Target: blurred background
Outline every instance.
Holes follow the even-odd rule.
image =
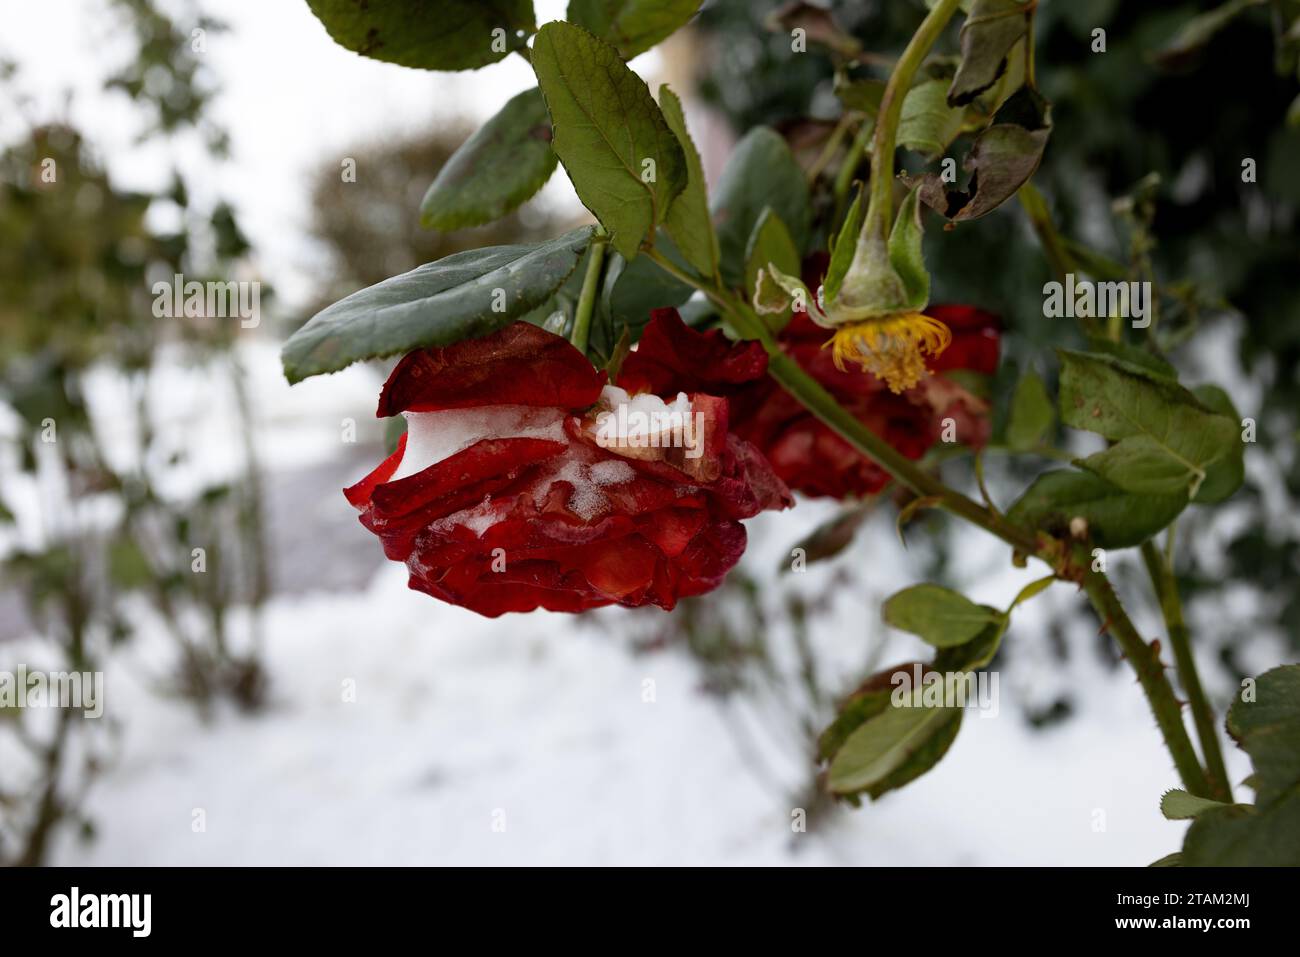
[[[278,344],[316,310],[354,290],[464,248],[550,237],[588,218],[562,174],[513,215],[484,228],[442,235],[419,228],[419,198],[462,139],[535,79],[520,57],[468,74],[423,73],[361,58],[333,44],[302,0],[264,4],[177,0],[50,0],[5,6],[0,67],[0,669],[103,671],[105,716],[91,721],[68,709],[0,709],[0,863],[181,864],[1146,864],[1179,846],[1183,826],[1160,817],[1159,794],[1178,783],[1144,700],[1080,596],[1059,585],[1018,612],[998,659],[999,709],[971,720],[933,773],[858,811],[831,806],[817,790],[813,743],[840,699],[874,669],[918,657],[920,642],[881,625],[878,605],[897,588],[928,578],[1004,608],[1036,571],[1014,568],[1003,546],[935,515],[916,519],[902,545],[889,499],[845,506],[816,500],[748,522],[751,548],[720,592],[671,612],[607,610],[579,618],[537,613],[489,621],[406,590],[404,567],[387,563],[340,493],[384,455],[384,424],[372,414],[386,367],[365,365],[289,387],[279,371]],[[1179,574],[1202,674],[1221,715],[1241,677],[1300,656],[1299,295],[1300,117],[1294,43],[1281,35],[1280,4],[1248,4],[1212,36],[1170,48],[1181,26],[1215,3],[1042,0],[1037,17],[1040,88],[1054,104],[1055,130],[1037,179],[1064,233],[1117,260],[1148,265],[1172,303],[1161,320],[1186,380],[1219,382],[1258,427],[1243,488],[1225,507],[1189,510],[1179,526]],[[830,61],[764,25],[776,3],[710,0],[694,25],[632,63],[645,79],[685,93],[689,126],[714,181],[739,130],[768,123],[799,146],[839,118]],[[977,223],[926,237],[937,301],[971,302],[1004,316],[1004,362],[994,389],[998,418],[1025,367],[1052,375],[1051,346],[1071,344],[1072,328],[1042,318],[1042,287],[1052,274],[1025,214],[1014,202]],[[261,320],[154,317],[152,285],[174,276],[261,282]],[[837,22],[871,51],[896,54],[922,16],[921,2],[831,2]],[[1160,620],[1135,553],[1112,558],[1111,574],[1141,628],[1156,634]],[[789,550],[820,528],[820,543],[856,528],[851,543],[792,575]],[[1008,503],[1030,478],[989,459],[993,497]],[[538,22],[563,16],[563,3],[539,1]],[[1229,772],[1239,782],[1249,766],[1229,747]],[[1242,183],[1242,159],[1257,161],[1258,182]]]

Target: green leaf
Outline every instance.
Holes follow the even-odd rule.
[[[761,315],[770,315],[783,313],[796,305],[805,310],[813,300],[810,292],[800,279],[784,273],[778,268],[770,264],[760,268],[756,282],[752,302],[756,311]]]
[[[1153,862],[1149,867],[1176,867],[1183,866],[1182,857],[1181,853],[1176,852],[1165,856]]]
[[[700,276],[707,278],[717,276],[719,260],[718,242],[709,211],[705,178],[699,154],[688,132],[680,100],[668,86],[660,86],[660,105],[666,121],[680,144],[685,156],[687,169],[687,185],[669,208],[666,223],[666,229],[685,258]]]
[[[701,5],[701,0],[569,0],[566,19],[585,28],[595,35],[617,47],[623,58],[629,60],[661,42],[690,20]]]
[[[385,0],[366,4],[355,0],[307,0],[310,8],[336,43],[363,56],[404,66],[432,70],[472,70],[500,60],[525,45],[526,36],[536,28],[531,0],[444,0],[433,10],[425,0]]]
[[[576,26],[557,21],[543,25],[533,44],[532,61],[552,119],[554,149],[572,181],[580,199],[610,232],[612,245],[628,260],[634,259],[642,244],[664,220],[672,202],[687,184],[686,156],[643,80],[627,67],[614,47]]]
[[[639,339],[642,330],[649,321],[651,310],[658,308],[675,308],[686,302],[694,292],[693,288],[679,281],[647,257],[639,257],[629,262],[617,253],[613,253],[606,267],[603,300],[614,323],[616,338],[621,328],[629,328],[633,342]],[[668,242],[662,241],[669,259],[677,257],[668,253]]]
[[[972,602],[957,592],[937,585],[925,583],[909,587],[891,596],[883,605],[883,617],[888,624],[916,635],[937,648],[945,648],[966,643],[981,633],[990,624],[1000,621],[1005,617],[998,610]]]
[[[973,672],[988,665],[996,655],[1009,622],[1009,616],[1000,615],[997,619],[991,622],[973,638],[965,643],[941,649],[936,655],[932,665],[933,669],[944,673]]]
[[[771,208],[764,210],[755,226],[746,249],[746,290],[750,297],[757,298],[757,285],[760,272],[772,266],[787,274],[798,274],[800,270],[800,255],[786,226]],[[789,320],[791,313],[788,305],[782,312],[765,314],[765,321],[773,331],[779,331]]]
[[[1204,812],[1194,820],[1184,840],[1182,862],[1184,866],[1300,866],[1300,793],[1292,793],[1264,810],[1248,805],[1235,804],[1220,810]]]
[[[1129,370],[1151,377],[1177,381],[1177,372],[1171,364],[1160,356],[1134,345],[1098,337],[1089,337],[1089,351],[1103,353],[1137,368]]]
[[[500,111],[460,146],[441,169],[424,197],[421,207],[421,222],[425,227],[448,231],[484,224],[506,215],[532,196],[546,183],[556,166],[556,156],[550,145],[551,127],[544,99],[538,88],[514,96]]]
[[[1035,91],[1026,86],[1011,96],[1000,108],[991,125],[978,134],[962,165],[971,174],[967,190],[949,189],[939,176],[931,172],[918,177],[903,177],[907,185],[921,185],[923,202],[953,222],[974,220],[991,212],[1014,195],[1027,182],[1037,169],[1051,132],[1048,103]]]
[[[1078,516],[1087,522],[1092,541],[1103,548],[1123,548],[1140,544],[1168,525],[1186,506],[1186,496],[1146,496],[1124,491],[1092,473],[1057,469],[1040,475],[1007,513],[1007,519],[1027,529],[1041,529],[1059,537],[1068,535],[1071,520]]]
[[[723,279],[729,286],[738,287],[745,282],[745,252],[755,225],[765,209],[771,207],[787,227],[797,248],[802,253],[807,244],[810,210],[806,177],[783,138],[769,127],[752,128],[737,144],[725,168],[713,198],[713,218],[716,225]]]
[[[1195,495],[1206,477],[1206,466],[1230,453],[1238,430],[1233,420],[1209,411],[1189,392],[1171,381],[1153,377],[1110,356],[1061,350],[1060,404],[1062,419],[1068,425],[1100,434],[1116,443],[1079,463],[1124,490],[1145,495]]]
[[[853,260],[858,238],[865,215],[865,205],[863,201],[863,189],[860,185],[848,210],[843,224],[831,247],[831,258],[823,283],[823,293],[828,302],[834,300]]]
[[[1190,819],[1207,810],[1228,807],[1225,803],[1195,796],[1182,789],[1173,789],[1163,795],[1160,803],[1161,811],[1165,818],[1169,820],[1181,820]]]
[[[1216,8],[1188,19],[1167,44],[1154,54],[1154,61],[1168,70],[1187,66],[1212,38],[1238,16],[1251,7],[1263,5],[1268,0],[1230,0]]]
[[[1013,46],[1024,37],[1033,7],[1019,0],[975,0],[960,33],[961,60],[947,95],[953,107],[968,104],[995,83],[1004,68],[1004,61]]]
[[[1233,495],[1244,481],[1244,454],[1245,446],[1236,430],[1240,426],[1241,417],[1234,404],[1226,392],[1217,386],[1206,384],[1193,390],[1194,394],[1206,408],[1229,419],[1234,423],[1234,441],[1228,452],[1206,468],[1205,478],[1193,499],[1197,504],[1214,504],[1225,500]]]
[[[949,107],[946,96],[947,82],[942,79],[931,79],[917,84],[908,91],[903,102],[897,134],[897,144],[933,159],[942,154],[960,133],[964,120],[964,109]]]
[[[913,749],[898,767],[869,786],[866,791],[873,801],[879,799],[883,794],[900,788],[931,770],[947,752],[958,734],[964,715],[964,708],[942,709],[948,716],[938,722],[938,726],[932,729],[926,740]]]
[[[1024,586],[1013,600],[1007,611],[1008,616],[1015,607],[1031,599],[1047,589],[1059,579],[1054,575],[1048,575]]]
[[[890,264],[903,283],[906,305],[920,310],[929,302],[930,278],[924,264],[922,249],[923,230],[919,200],[919,188],[914,188],[900,205],[888,242]]]
[[[1300,664],[1277,667],[1257,679],[1253,701],[1236,700],[1229,710],[1227,725],[1229,733],[1250,756],[1255,770],[1250,780],[1257,793],[1255,805],[1234,805],[1200,811],[1186,833],[1182,855],[1187,866],[1300,866]]]
[[[361,290],[319,312],[287,340],[281,352],[286,378],[292,384],[313,375],[337,371],[357,361],[388,356],[489,334],[546,301],[572,272],[591,239],[592,227],[584,227],[542,244],[488,247],[458,253]]]
[[[1059,237],[1068,254],[1078,269],[1101,281],[1127,281],[1129,273],[1127,266],[1101,253],[1082,243],[1067,237]],[[1109,343],[1110,339],[1101,341]]]
[[[1229,734],[1251,758],[1254,769],[1252,780],[1259,806],[1271,804],[1291,794],[1300,794],[1300,663],[1278,666],[1257,678],[1251,700],[1236,699],[1230,708],[1226,723]]]
[[[1021,379],[1017,385],[1012,401],[1005,433],[1008,446],[1016,451],[1026,451],[1037,447],[1042,444],[1051,430],[1055,417],[1055,411],[1042,379],[1036,372],[1030,370]]]
[[[1096,473],[1121,489],[1141,495],[1158,495],[1197,494],[1206,476],[1205,461],[1222,455],[1222,438],[1217,434],[1202,433],[1189,435],[1189,443],[1179,443],[1172,439],[1162,441],[1147,435],[1137,435],[1117,443],[1103,451],[1076,461],[1078,465]],[[1182,453],[1196,458],[1182,458]]]
[[[577,266],[563,283],[545,300],[539,305],[519,316],[517,321],[530,323],[565,338],[570,338],[577,305],[595,244],[590,242],[578,262]],[[611,338],[607,315],[599,299],[593,317],[589,338],[589,352],[593,350],[593,343],[603,331],[607,340]],[[606,250],[606,262],[617,255]]]
[[[891,693],[891,678],[896,671],[904,670],[911,674],[910,663],[875,674],[841,704],[835,718],[818,738],[818,756],[823,761],[831,760],[851,734],[866,721],[882,712],[889,704]]]
[[[838,750],[831,762],[828,774],[828,787],[837,794],[849,794],[873,789],[920,755],[932,766],[947,748],[955,736],[962,714],[960,708],[896,707],[890,705],[855,730]]]
[[[834,89],[836,94],[846,108],[862,112],[873,118],[877,116],[886,85],[886,81],[869,78],[850,80],[841,74],[837,74]]]

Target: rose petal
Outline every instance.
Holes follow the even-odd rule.
[[[380,418],[406,411],[424,412],[489,405],[527,405],[556,407],[573,410],[584,409],[597,401],[606,377],[565,339],[526,322],[518,322],[483,338],[465,340],[445,347],[419,350],[406,355],[393,370],[381,392],[377,413]]]
[[[655,309],[635,349],[624,361],[617,384],[631,393],[648,391],[661,395],[702,392],[725,397],[740,387],[763,377],[767,366],[767,354],[758,342],[733,343],[720,331],[699,332],[686,326],[675,309]]]

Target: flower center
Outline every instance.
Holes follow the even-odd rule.
[[[846,363],[853,363],[884,381],[893,393],[900,393],[916,385],[927,373],[924,355],[936,356],[943,352],[951,342],[951,331],[942,322],[919,313],[908,313],[880,319],[871,319],[839,327],[826,345],[832,346],[834,366],[844,372]]]

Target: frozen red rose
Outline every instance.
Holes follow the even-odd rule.
[[[539,608],[575,612],[610,604],[672,608],[679,599],[713,590],[745,551],[746,533],[739,520],[790,504],[789,493],[759,453],[729,430],[729,407],[724,397],[686,389],[650,392],[642,381],[622,376],[616,388],[564,339],[529,324],[517,323],[486,337],[411,353],[401,360],[381,392],[378,415],[406,414],[409,429],[393,455],[345,494],[361,514],[361,522],[382,540],[387,557],[407,564],[412,588],[488,616]],[[743,345],[721,357],[751,377],[762,376],[766,358]]]

